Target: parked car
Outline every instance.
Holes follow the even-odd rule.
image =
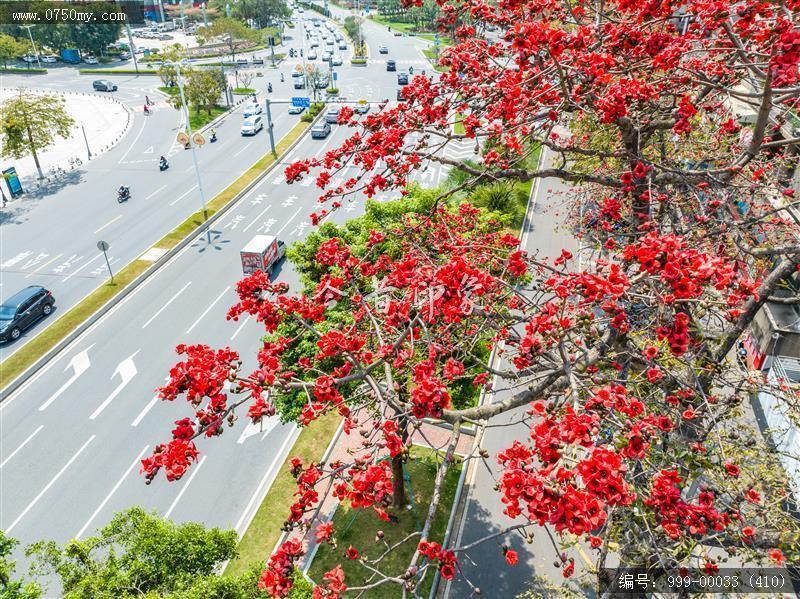
[[[120,53],[120,59],[122,60],[126,60],[130,59],[131,55],[128,52],[124,51]]]
[[[388,47],[386,46],[380,46],[379,49],[379,53],[382,54],[388,54]]]
[[[288,111],[289,114],[294,115],[300,114],[304,112],[305,108],[304,106],[291,106]]]
[[[45,55],[41,57],[41,61],[45,63],[56,63],[58,59],[57,60],[57,56],[53,55]]]
[[[108,80],[95,80],[93,83],[93,89],[96,91],[103,91],[112,92],[117,91],[118,88],[116,84]]]
[[[326,123],[333,124],[338,124],[339,113],[340,111],[339,107],[333,107],[328,109],[326,113],[325,118]]]
[[[244,120],[241,127],[241,135],[246,136],[255,135],[264,128],[262,117],[258,115],[254,115]]]
[[[246,119],[252,116],[257,115],[262,113],[262,109],[259,102],[251,102],[246,104],[243,110],[243,117]]]
[[[97,58],[93,56],[88,56],[84,58],[84,62],[87,64],[98,64],[99,62]]]
[[[48,316],[52,313],[55,302],[51,292],[40,286],[29,286],[8,298],[0,306],[0,342],[15,341],[20,337],[23,331],[33,325],[41,318]]]
[[[22,55],[22,60],[27,63],[36,63],[37,61],[37,57],[33,55],[24,55],[23,57]]]
[[[391,59],[386,61],[386,70],[389,71],[396,71],[396,64],[395,60]]]
[[[158,34],[158,39],[164,41],[171,40],[175,38],[172,35],[168,34],[160,34],[159,36]]]
[[[312,139],[325,139],[329,135],[331,131],[331,127],[327,122],[323,121],[324,122],[319,122],[314,125],[311,130],[311,135]]]
[[[362,101],[362,103],[357,104],[354,109],[354,113],[355,112],[359,114],[366,114],[370,109],[370,104],[364,101]]]
[[[398,81],[398,85],[407,85],[409,82],[407,73],[403,72],[399,72],[397,76]]]

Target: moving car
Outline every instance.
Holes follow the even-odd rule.
[[[305,111],[305,107],[301,106],[291,106],[288,111],[289,114],[294,115],[300,114]]]
[[[311,130],[311,135],[312,139],[324,139],[330,134],[331,130],[330,126],[327,122],[324,121],[316,123]]]
[[[311,41],[310,47],[312,48],[316,48],[320,45],[318,40],[316,39],[315,39]]]
[[[333,56],[332,56],[330,60],[332,66],[340,66],[343,64],[343,60],[341,56],[335,55]]]
[[[338,49],[341,50],[347,50],[347,46],[346,42],[342,41],[338,44]]]
[[[118,88],[116,84],[108,80],[96,80],[92,83],[94,91],[105,91],[110,92],[117,91]]]
[[[386,61],[386,70],[389,71],[396,71],[396,64],[395,60],[391,59]]]
[[[388,54],[388,47],[384,46],[380,46],[379,49],[379,53],[382,54]]]
[[[404,89],[405,88],[401,87],[397,89],[397,93],[396,95],[397,101],[406,101],[407,99],[404,93]]]
[[[362,102],[364,103],[360,103],[355,106],[354,111],[355,112],[359,114],[366,114],[370,109],[370,104],[366,102]]]
[[[309,52],[307,58],[310,60],[316,60],[318,57],[317,53],[313,50]]]
[[[255,135],[264,128],[262,117],[258,115],[254,115],[244,120],[241,127],[241,135],[244,136]]]
[[[260,103],[256,102],[252,102],[247,104],[243,110],[243,117],[246,119],[252,116],[257,115],[262,113],[262,109]]]
[[[405,72],[399,72],[397,76],[398,81],[398,85],[406,85],[409,83],[408,76]]]
[[[23,331],[31,326],[41,318],[51,315],[55,301],[50,291],[40,286],[29,286],[8,298],[0,306],[0,342],[15,341],[20,337]]]
[[[305,80],[302,76],[302,73],[299,78],[295,78],[294,81],[294,89],[304,89],[305,87]]]
[[[327,88],[329,84],[329,80],[327,76],[323,77],[318,80],[316,85],[317,89],[323,89]]]
[[[329,109],[326,114],[325,119],[326,123],[333,124],[338,124],[339,113],[340,111],[339,107],[333,107]]]

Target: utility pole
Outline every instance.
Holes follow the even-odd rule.
[[[31,33],[31,29],[34,25],[24,25],[23,28],[27,29],[32,46],[33,50],[33,54],[36,58],[37,64],[41,70],[41,65],[38,53]]]
[[[203,17],[204,27],[208,27],[207,13],[206,11],[207,5],[206,1],[201,4],[201,8]]]
[[[181,62],[168,61],[164,63],[176,68],[176,74],[178,82],[181,103],[186,121],[188,134],[194,168],[196,175],[199,192],[202,206],[204,221],[207,221],[208,217],[205,199],[199,167],[196,154],[195,145],[193,141],[193,133],[191,127],[188,107],[185,100],[183,84],[180,71]]]
[[[271,151],[273,156],[277,157],[276,147],[275,146],[273,128],[273,124],[271,116],[270,99],[268,96],[266,99],[266,111],[268,123],[268,131],[270,143]]]
[[[92,156],[88,142],[88,140],[83,123],[81,123],[81,127],[83,134],[85,142],[87,153],[87,160],[91,160]]]
[[[138,61],[136,56],[135,47],[133,41],[131,29],[129,24],[126,20],[125,24],[127,36],[129,41],[129,45],[130,53],[133,59],[134,63],[135,70],[137,75],[139,74]]]

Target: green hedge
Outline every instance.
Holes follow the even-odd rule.
[[[305,112],[301,117],[301,121],[306,122],[311,122],[324,108],[325,104],[322,102],[316,102],[311,104],[308,111]]]
[[[88,74],[129,75],[158,75],[158,72],[154,70],[140,69],[138,72],[134,69],[79,69],[79,74]]]
[[[49,71],[44,68],[27,68],[9,67],[4,68],[0,68],[0,73],[29,74],[45,74]]]
[[[352,65],[366,65],[367,63],[367,59],[365,58],[351,58],[350,61]]]

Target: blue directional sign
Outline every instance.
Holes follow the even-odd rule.
[[[332,73],[333,77],[333,80],[336,81],[337,79],[337,73],[335,72]]]
[[[292,97],[292,106],[299,107],[306,107],[306,108],[310,107],[310,97]]]

